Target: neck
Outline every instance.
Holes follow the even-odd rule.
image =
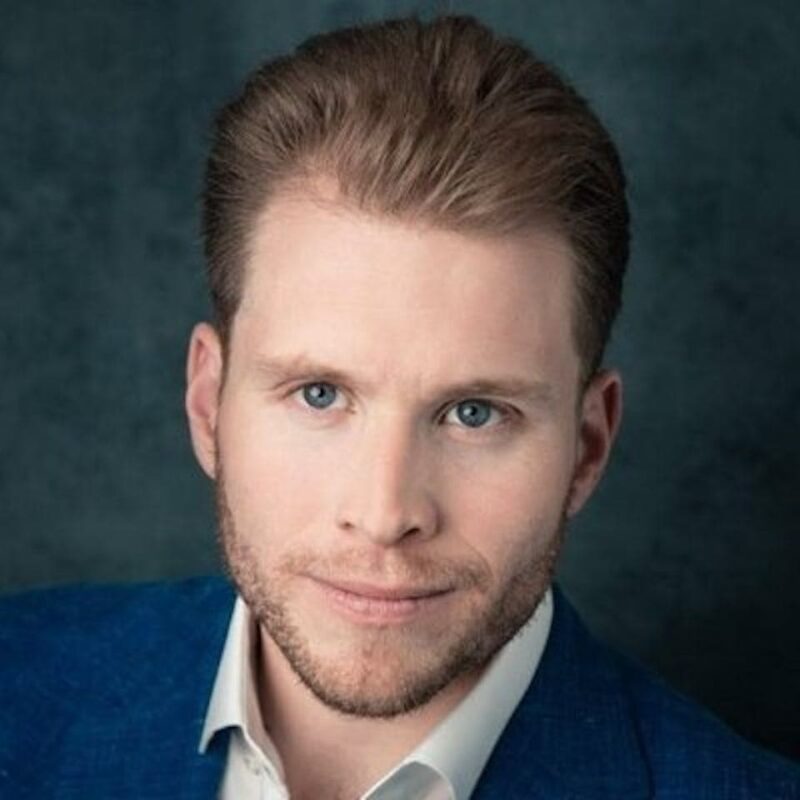
[[[258,667],[260,704],[265,726],[282,759],[291,798],[338,796],[358,797],[423,741],[430,731],[453,710],[475,685],[481,675],[471,674],[453,682],[425,705],[411,712],[387,719],[346,715],[326,706],[298,679],[280,650],[266,633],[261,631],[261,659]]]

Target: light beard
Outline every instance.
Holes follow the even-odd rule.
[[[215,494],[219,540],[227,571],[259,624],[276,645],[295,674],[314,696],[331,709],[352,716],[387,719],[419,709],[455,681],[480,673],[497,652],[517,634],[534,613],[551,583],[566,529],[566,499],[557,527],[543,538],[540,531],[531,531],[531,541],[546,542],[545,546],[534,552],[500,588],[491,589],[491,576],[484,562],[447,562],[403,555],[402,574],[426,585],[451,587],[471,599],[455,622],[447,625],[435,637],[417,636],[403,627],[379,626],[364,634],[346,658],[326,659],[297,623],[281,577],[295,578],[311,572],[317,577],[351,576],[356,569],[363,568],[357,554],[337,554],[335,565],[313,554],[295,554],[282,561],[278,569],[267,574],[262,570],[256,553],[236,526],[226,495],[222,464],[218,464]]]

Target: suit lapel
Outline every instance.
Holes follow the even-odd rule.
[[[472,796],[478,800],[525,798],[529,800],[565,800],[569,798],[622,798],[636,800],[650,796],[649,775],[639,743],[628,697],[621,675],[609,651],[592,639],[562,593],[554,586],[554,617],[546,648],[534,678],[497,744]]]

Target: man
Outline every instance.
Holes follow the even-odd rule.
[[[264,65],[218,119],[207,175],[204,226],[215,321],[195,327],[189,348],[186,405],[195,454],[215,486],[221,545],[236,594],[219,579],[126,589],[62,590],[8,600],[3,608],[4,707],[14,712],[0,737],[0,787],[3,797],[442,798],[800,798],[800,777],[793,766],[747,745],[687,701],[591,639],[551,580],[567,523],[587,502],[605,467],[621,416],[621,378],[601,362],[618,305],[628,252],[628,216],[621,167],[613,143],[581,98],[519,44],[499,39],[471,18],[441,18],[427,24],[405,19],[313,38],[291,56]]]

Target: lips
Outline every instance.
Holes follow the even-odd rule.
[[[358,581],[336,580],[313,578],[318,582],[332,589],[368,599],[390,601],[415,600],[436,596],[447,592],[450,588],[399,586],[381,586]]]
[[[359,581],[322,579],[309,576],[326,601],[326,605],[358,624],[374,624],[407,623],[421,615],[433,613],[453,590],[449,588],[408,586],[409,585],[386,586]]]

